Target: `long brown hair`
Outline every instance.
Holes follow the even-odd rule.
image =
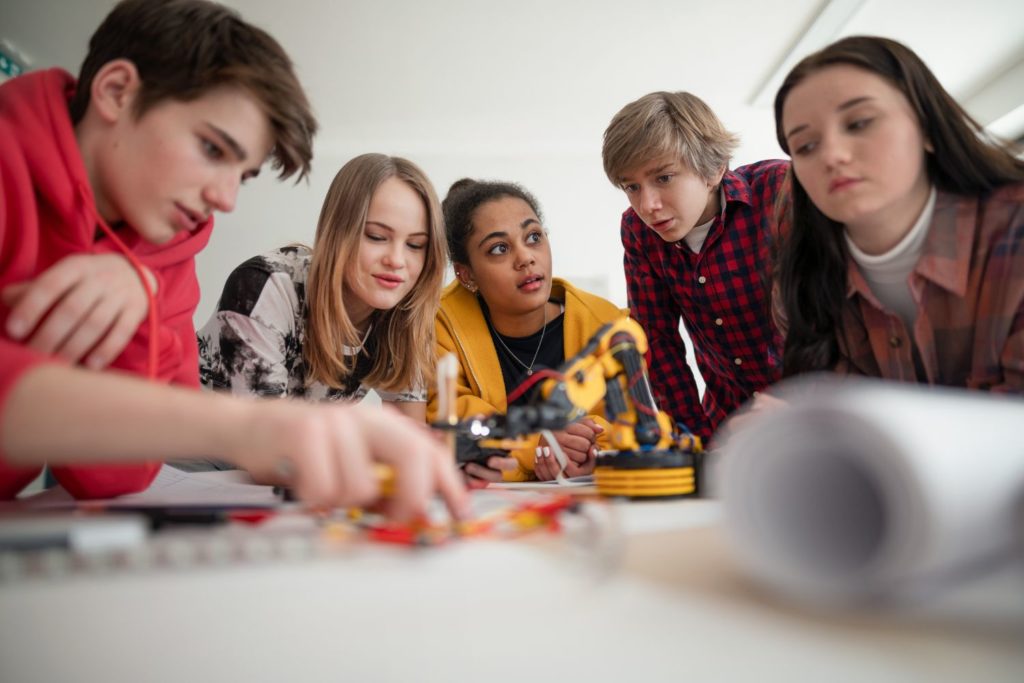
[[[781,119],[785,102],[791,90],[811,74],[834,65],[850,65],[881,76],[904,95],[912,107],[924,136],[934,149],[925,155],[929,181],[942,191],[966,195],[984,194],[1004,184],[1024,180],[1024,164],[1009,144],[992,139],[946,91],[922,60],[910,49],[894,40],[868,36],[853,36],[838,41],[803,59],[790,71],[776,95],[774,106],[777,137],[782,150],[790,154]],[[843,225],[825,216],[813,203],[793,172],[789,232],[780,245],[776,262],[776,281],[787,329],[783,358],[783,376],[833,368],[843,355],[838,339],[845,338],[843,312],[846,305],[848,251],[843,235]]]
[[[354,371],[355,358],[344,354],[342,346],[358,347],[362,341],[344,306],[343,283],[345,269],[355,267],[371,200],[377,189],[389,178],[398,177],[420,196],[426,209],[429,235],[423,268],[417,281],[406,296],[394,308],[376,311],[371,318],[372,330],[368,345],[376,350],[371,369],[364,380],[369,385],[387,390],[399,390],[415,386],[423,386],[432,379],[434,356],[434,319],[438,305],[446,261],[444,229],[440,206],[432,184],[420,168],[406,159],[378,154],[363,154],[346,163],[334,178],[324,201],[317,228],[307,285],[307,329],[303,351],[309,378],[335,388],[344,387],[344,379]]]

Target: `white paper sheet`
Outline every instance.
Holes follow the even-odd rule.
[[[512,482],[500,482],[490,483],[487,488],[518,490],[533,490],[555,492],[565,488],[579,489],[589,487],[596,491],[596,486],[593,475],[584,475],[576,477],[564,477],[560,479],[544,481]]]

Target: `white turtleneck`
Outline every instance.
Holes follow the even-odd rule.
[[[896,314],[902,319],[908,330],[912,330],[917,310],[909,285],[909,277],[921,255],[933,215],[937,194],[933,188],[919,217],[908,233],[891,250],[879,255],[869,255],[858,248],[850,238],[848,231],[844,234],[851,256],[860,269],[871,290],[883,307]]]

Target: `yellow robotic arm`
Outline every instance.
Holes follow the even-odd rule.
[[[603,399],[605,416],[612,426],[611,440],[617,451],[632,451],[646,447],[665,449],[677,443],[676,433],[671,418],[657,407],[651,391],[644,361],[647,345],[646,337],[640,325],[630,318],[624,317],[602,327],[579,353],[563,365],[556,377],[545,379],[539,388],[540,401],[567,406],[567,416],[570,422],[592,411]],[[692,436],[684,446],[692,449],[696,442]]]
[[[595,477],[599,492],[613,496],[646,497],[684,496],[696,493],[696,474],[701,446],[698,436],[676,430],[670,417],[658,408],[651,392],[644,359],[647,348],[647,339],[640,325],[627,316],[602,327],[579,353],[556,370],[540,371],[509,395],[510,402],[523,393],[532,392],[527,404],[511,406],[504,416],[495,415],[459,425],[459,459],[465,461],[478,457],[481,450],[505,447],[515,437],[548,429],[560,429],[590,413],[603,401],[605,417],[611,425],[611,439],[614,449],[599,456]]]

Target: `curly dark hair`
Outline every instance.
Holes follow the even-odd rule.
[[[516,183],[496,181],[479,181],[464,177],[452,184],[442,204],[449,255],[452,264],[468,264],[467,239],[473,228],[472,220],[477,209],[485,203],[508,197],[517,198],[526,202],[543,224],[543,218],[539,203],[532,194]]]

